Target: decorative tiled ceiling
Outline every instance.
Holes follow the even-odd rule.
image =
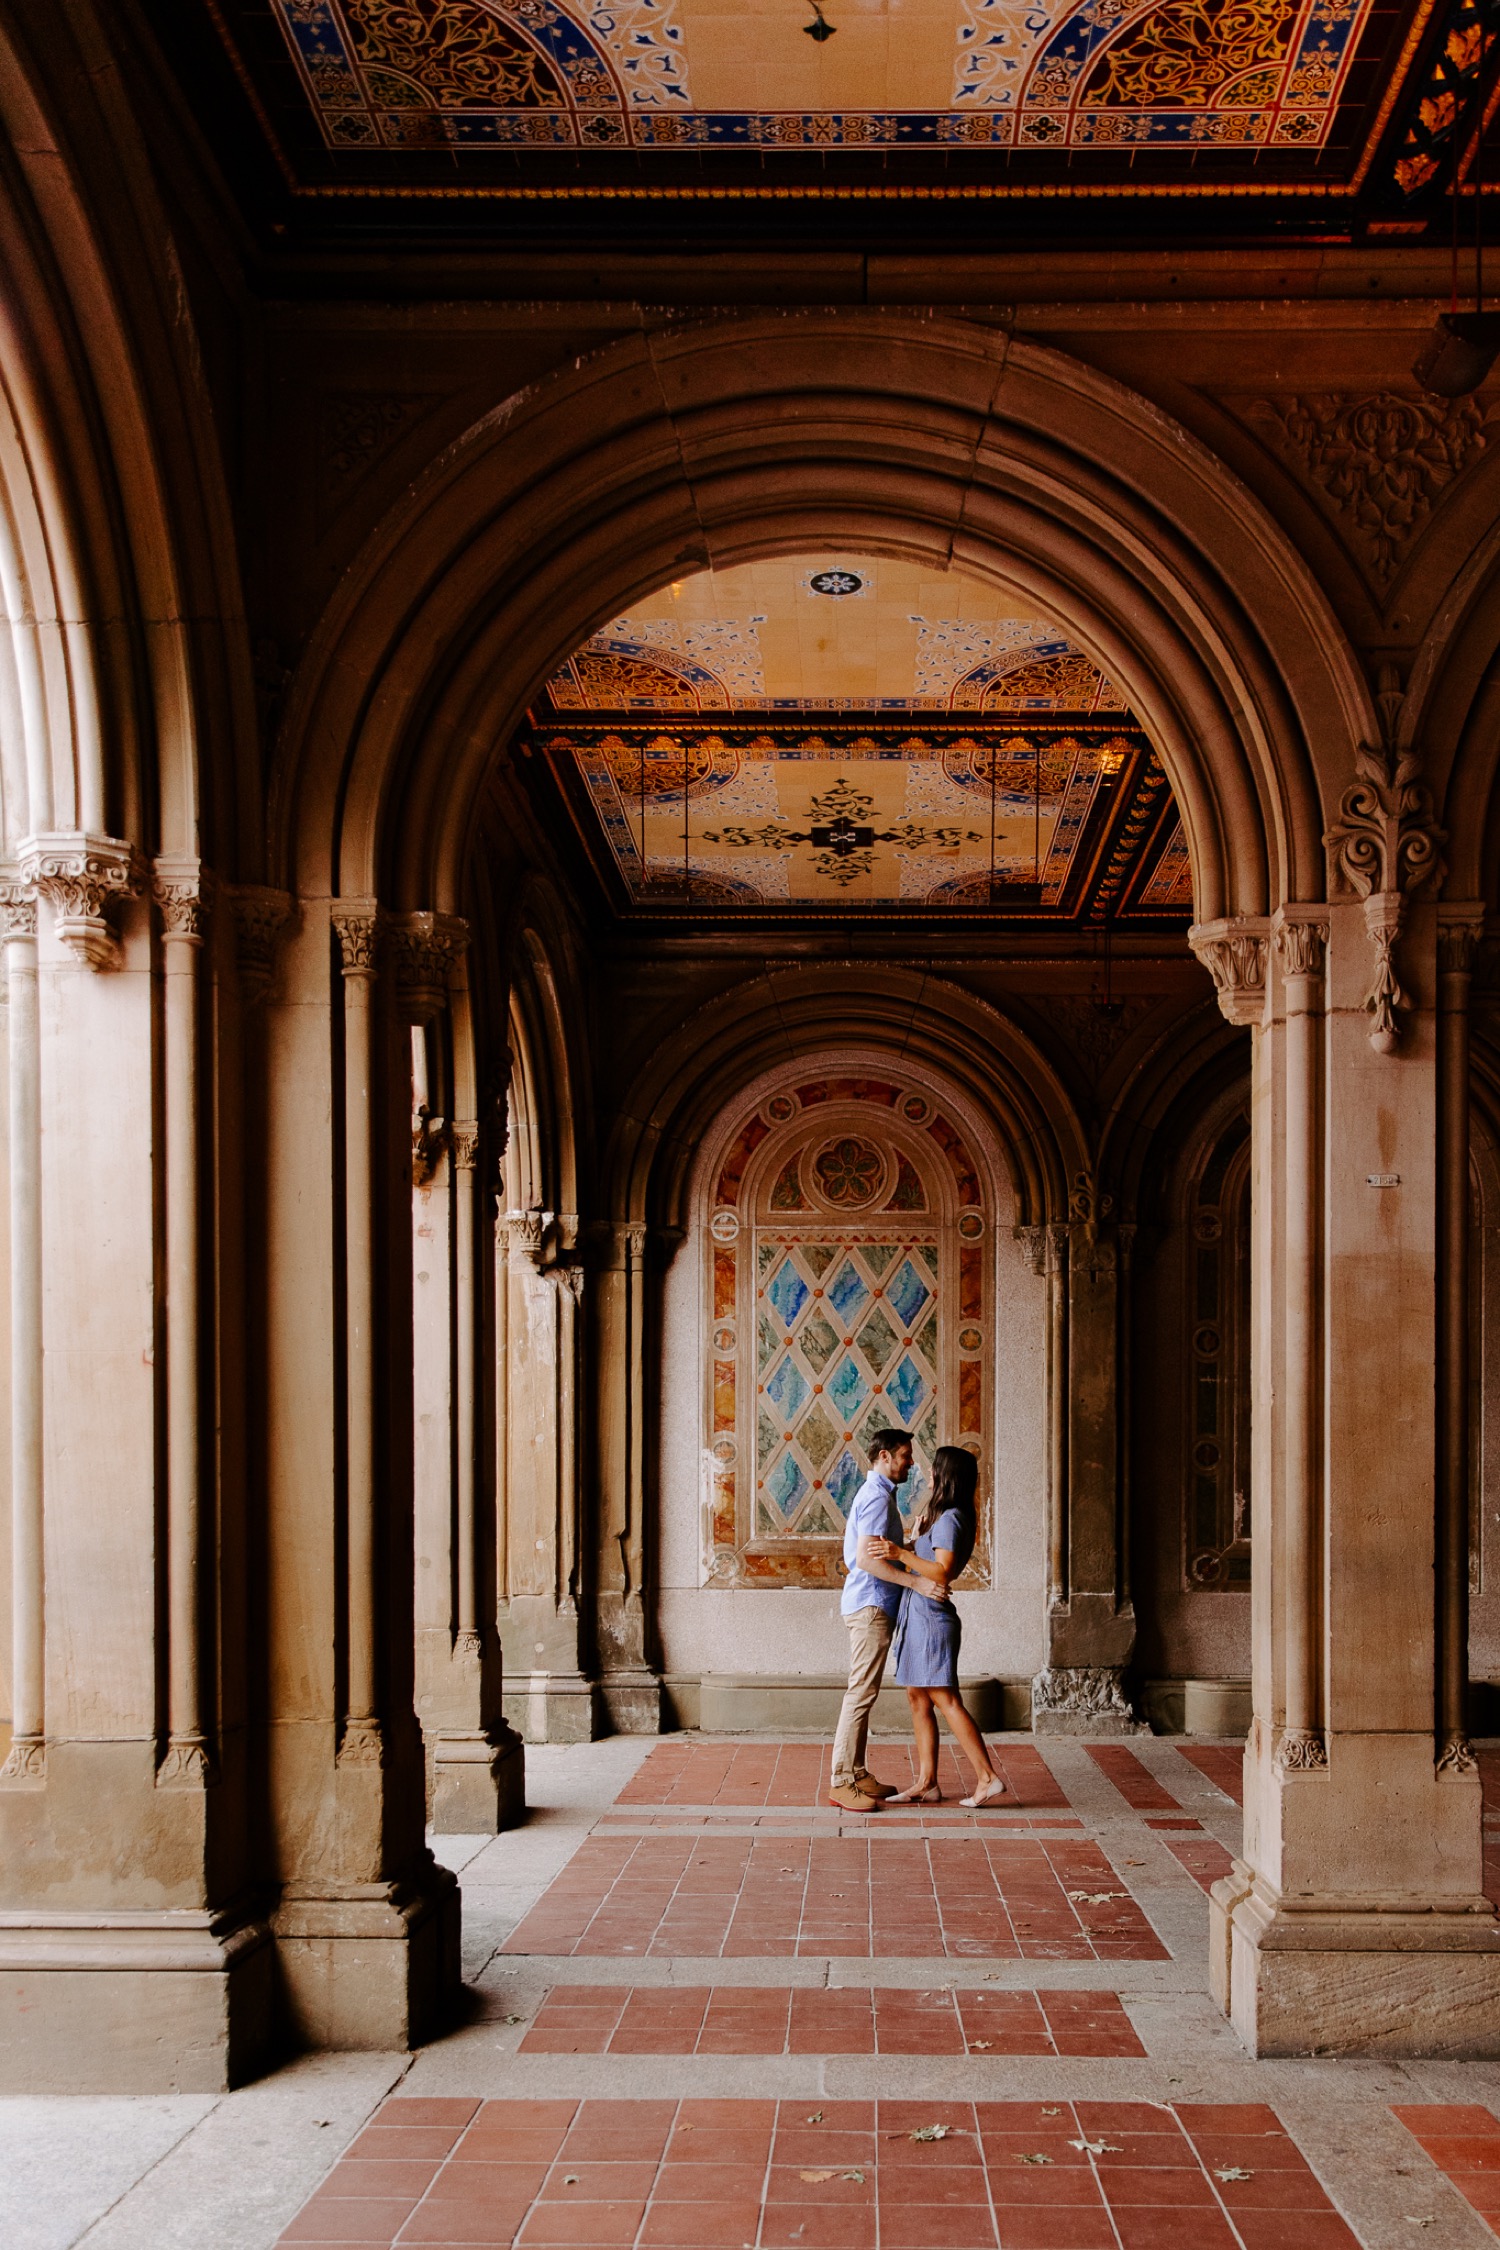
[[[528,744],[548,762],[617,903],[627,911],[825,914],[974,912],[1092,923],[1118,917],[1180,923],[1191,908],[1191,876],[1180,822],[1163,771],[1117,690],[1053,621],[1025,615],[983,583],[890,558],[832,552],[785,557],[684,579],[608,623],[552,678],[533,716]]]
[[[781,0],[412,0],[272,0],[325,144],[332,150],[635,147],[645,149],[930,146],[1026,148],[1252,147],[1307,151],[1325,143],[1373,0],[876,0],[828,0],[827,9]]]

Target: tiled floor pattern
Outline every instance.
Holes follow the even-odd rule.
[[[521,2043],[521,2053],[704,2055],[846,2054],[1060,2056],[1100,2059],[1143,2056],[1145,2051],[1116,1993],[1103,1991],[866,1988],[650,1987],[568,1985],[550,1990]]]
[[[591,1836],[500,1950],[506,1953],[689,1957],[959,1957],[1163,1961],[1168,1951],[1095,1841],[980,1834],[946,1839],[879,1837],[874,1823],[870,1835],[835,1840],[712,1835],[633,1837],[615,1833]]]
[[[446,2101],[390,2099],[281,2238],[289,2246],[509,2246],[539,2250],[596,2246],[635,2250],[1358,2250],[1358,2245],[1272,2109],[1257,2104],[1160,2106],[1130,2102],[1034,2102],[671,2100]]]
[[[830,1778],[830,1748],[816,1743],[669,1743],[656,1747],[618,1798],[621,1806],[806,1807],[825,1803]],[[1007,1784],[1007,1809],[1069,1809],[1065,1793],[1038,1750],[1030,1746],[1008,1742],[992,1746],[993,1762]],[[870,1749],[870,1770],[895,1788],[904,1789],[916,1781],[914,1755],[908,1745],[875,1742]],[[972,1777],[945,1742],[940,1755],[937,1781],[950,1805],[971,1790]]]
[[[1477,2105],[1440,2105],[1396,2106],[1394,2114],[1410,2131],[1430,2159],[1496,2234],[1500,2236],[1500,2123],[1490,2111]]]
[[[601,1816],[601,1827],[621,1832],[728,1833],[864,1835],[870,1832],[873,1816],[840,1813],[822,1806],[793,1813],[777,1810],[767,1812],[681,1809],[665,1812],[627,1808],[613,1808]],[[1011,1829],[1052,1833],[1081,1831],[1084,1824],[1075,1814],[1056,1812],[1020,1813],[986,1808],[975,1813],[947,1803],[914,1809],[882,1809],[878,1815],[880,1835],[904,1832],[935,1835]]]
[[[1084,1745],[1088,1755],[1133,1809],[1144,1812],[1182,1811],[1179,1802],[1133,1752],[1122,1743],[1110,1742],[1090,1743]]]
[[[1238,1747],[1176,1742],[1173,1747],[1177,1755],[1183,1757],[1237,1805],[1243,1805],[1243,1749]]]
[[[1231,1853],[1214,1838],[1201,1834],[1195,1837],[1163,1833],[1161,1841],[1206,1893],[1222,1876],[1230,1872],[1233,1863]]]

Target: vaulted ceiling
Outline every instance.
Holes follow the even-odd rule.
[[[1031,199],[1025,222],[1198,231],[1423,233],[1438,222],[1452,167],[1472,185],[1482,84],[1492,74],[1477,0],[377,0],[187,0],[213,30],[226,71],[215,75],[184,29],[184,9],[148,0],[195,88],[221,107],[230,78],[293,203],[311,199],[349,219],[385,199],[436,202],[805,197]]]
[[[1022,613],[981,582],[866,553],[808,552],[681,579],[607,624],[555,674],[531,719],[525,745],[559,791],[606,892],[622,913],[701,917],[705,910],[820,918],[874,912],[1181,928],[1191,909],[1191,877],[1183,831],[1165,775],[1117,689],[1054,620]]]

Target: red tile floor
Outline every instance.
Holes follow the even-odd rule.
[[[652,2250],[1037,2250],[1358,2250],[1358,2243],[1271,2108],[1258,2105],[1158,2105],[1130,2102],[647,2100],[422,2101],[389,2100],[281,2239],[288,2245],[502,2246]]]
[[[853,1820],[826,1809],[827,1752],[814,1745],[691,1742],[653,1748],[493,1957],[525,2009],[503,2051],[509,2098],[387,2099],[281,2238],[289,2246],[513,2245],[520,2250],[1355,2250],[1392,2232],[1354,2232],[1363,2162],[1321,2175],[1274,2104],[1173,2097],[1185,2066],[1162,2061],[1159,1999],[1181,1991],[1184,1949],[1202,1947],[1202,1892],[1228,1864],[1240,1754],[1223,1746],[1099,1743],[1048,1751],[1007,1742],[1001,1754],[1015,1791],[1002,1814],[972,1816],[941,1807]],[[1412,2161],[1384,2160],[1417,2210],[1398,2214],[1444,2250],[1500,2223],[1500,2124],[1486,2107],[1416,2103],[1385,2110],[1370,2096],[1371,2116]],[[894,1782],[909,1777],[906,1749],[879,1744],[871,1763]]]
[[[850,1987],[649,1987],[569,1985],[551,1990],[520,2044],[522,2053],[755,2054],[994,2054],[1016,2056],[1141,2057],[1145,2052],[1116,1994],[1098,1991],[1011,1991]]]
[[[1168,1953],[1100,1848],[1091,1839],[1055,1840],[979,1833],[946,1839],[879,1837],[877,1819],[866,1836],[834,1838],[594,1835],[501,1949],[526,1954],[721,1957],[953,1957],[1164,1960]]]

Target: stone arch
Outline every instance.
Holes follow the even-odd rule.
[[[295,681],[273,789],[271,855],[302,891],[383,892],[396,904],[458,902],[481,777],[547,673],[623,602],[679,573],[832,538],[960,566],[1043,606],[1120,686],[1150,732],[1179,796],[1192,848],[1200,920],[1322,893],[1322,827],[1354,742],[1370,731],[1369,694],[1320,590],[1270,517],[1203,447],[1115,383],[1057,353],[964,322],[855,311],[697,324],[617,344],[504,403],[442,456],[370,543],[324,618]],[[1234,552],[1233,584],[1217,558]]]

